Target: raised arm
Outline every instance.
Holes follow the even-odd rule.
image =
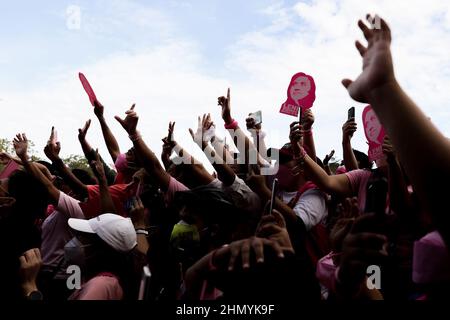
[[[88,195],[88,191],[87,186],[82,183],[71,171],[64,163],[62,159],[59,156],[61,148],[60,142],[55,141],[55,134],[54,127],[52,127],[50,138],[44,150],[45,154],[61,174],[65,182],[69,185],[72,190],[82,198],[86,198]]]
[[[385,21],[378,17],[373,18],[368,14],[367,19],[371,23],[374,19],[379,21],[379,28],[369,28],[361,21],[357,22],[368,42],[368,48],[364,47],[359,41],[355,44],[363,59],[363,71],[355,81],[344,79],[343,83],[352,98],[359,102],[370,103],[387,132],[410,179],[414,188],[426,210],[432,214],[435,223],[448,245],[450,245],[450,217],[447,213],[449,208],[447,197],[450,192],[450,186],[447,182],[450,175],[450,142],[429,120],[415,103],[410,99],[397,82],[394,72],[390,48],[391,40],[391,32]]]
[[[335,150],[331,150],[331,152],[325,156],[322,162],[323,162],[324,167],[325,171],[328,175],[332,175],[329,165],[329,162],[332,158],[334,156]]]
[[[261,123],[257,124],[256,125],[255,120],[249,113],[249,117],[246,120],[246,126],[252,137],[253,143],[261,157],[262,157],[266,160],[268,160],[267,149],[265,142],[265,138],[266,134],[262,130],[262,125]]]
[[[236,146],[241,154],[245,155],[245,163],[249,165],[250,153],[252,151],[252,155],[256,155],[257,164],[262,165],[267,165],[267,161],[262,157],[260,155],[253,144],[250,140],[240,128],[236,120],[231,117],[231,99],[230,90],[228,87],[227,97],[222,96],[218,98],[218,103],[222,109],[222,117],[224,121],[225,127],[230,133],[231,137],[233,137]]]
[[[27,171],[30,174],[43,184],[46,188],[50,196],[51,202],[57,206],[59,200],[60,192],[53,184],[41,171],[35,163],[29,161],[28,150],[28,142],[27,138],[25,134],[17,134],[13,141],[13,145],[17,155],[21,161],[24,167]]]
[[[169,188],[170,176],[164,169],[156,156],[150,148],[146,144],[137,130],[137,126],[139,118],[136,112],[134,111],[135,105],[133,105],[126,113],[125,120],[117,116],[115,118],[122,126],[128,134],[131,141],[132,141],[136,151],[138,154],[143,166],[149,175],[153,176],[163,191],[165,191]]]
[[[108,213],[116,213],[116,209],[113,202],[108,186],[102,162],[101,162],[97,149],[96,156],[95,160],[90,161],[90,166],[96,177],[98,179],[100,196],[100,204],[101,214]]]
[[[101,126],[103,136],[109,153],[114,163],[115,163],[117,158],[120,154],[120,148],[118,144],[116,139],[108,126],[104,117],[104,106],[98,101],[96,101],[95,104],[94,112],[98,119]]]
[[[290,131],[290,139],[298,164],[294,171],[304,171],[306,178],[316,184],[319,188],[328,193],[336,193],[343,196],[352,196],[352,192],[350,183],[346,175],[336,175],[330,176],[312,159],[308,155],[302,146],[301,142],[302,134],[301,126],[298,125],[298,121],[291,124]]]
[[[347,171],[350,171],[358,169],[358,164],[352,148],[351,141],[354,133],[357,129],[357,125],[354,118],[352,118],[347,121],[343,124],[342,131],[343,135],[342,136],[343,156],[344,164]]]
[[[316,153],[315,146],[312,129],[312,126],[315,120],[312,112],[310,108],[304,111],[304,112],[302,124],[303,134],[303,146],[307,152],[310,157],[316,161]]]
[[[232,185],[235,180],[236,176],[233,170],[223,161],[223,157],[220,157],[215,150],[211,147],[209,143],[215,135],[215,126],[211,119],[210,114],[204,114],[201,120],[198,116],[198,128],[195,134],[192,129],[188,129],[194,141],[204,152],[211,164],[212,164],[218,175],[218,179],[226,186]]]

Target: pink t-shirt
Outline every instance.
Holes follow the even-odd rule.
[[[44,266],[56,267],[60,262],[62,257],[64,257],[64,246],[73,236],[72,232],[67,222],[69,218],[73,218],[84,219],[84,216],[79,204],[78,200],[74,199],[63,192],[60,192],[58,203],[55,209],[44,221],[42,225],[42,230],[41,237],[42,241],[41,246],[42,261]]]
[[[123,297],[123,291],[121,286],[117,278],[113,276],[105,275],[100,275],[93,278],[84,284],[69,297],[69,300],[121,300]]]
[[[189,190],[189,188],[185,186],[185,185],[174,178],[172,177],[170,177],[169,185],[167,190],[165,193],[165,201],[167,205],[171,204],[174,198],[175,193],[181,191],[185,191]]]
[[[349,180],[351,187],[353,195],[358,197],[358,203],[360,212],[364,212],[365,208],[367,193],[367,186],[372,173],[368,170],[358,169],[360,170],[355,170],[345,173],[345,174]]]

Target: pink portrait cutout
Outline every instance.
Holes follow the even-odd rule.
[[[301,72],[294,75],[291,80],[287,90],[287,100],[281,105],[280,113],[282,113],[297,117],[300,107],[303,111],[312,107],[315,100],[315,92],[316,88],[314,80],[312,77],[304,73]]]
[[[384,157],[382,150],[382,146],[385,135],[385,131],[374,111],[369,104],[363,111],[362,117],[364,128],[365,135],[367,139],[369,146],[369,160],[374,161],[378,160]]]

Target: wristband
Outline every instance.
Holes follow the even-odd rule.
[[[303,136],[311,136],[313,135],[312,130],[313,129],[309,129],[307,130],[303,130]]]
[[[149,232],[147,230],[143,229],[136,229],[136,234],[142,234],[148,236],[149,234]]]
[[[129,135],[129,139],[133,142],[135,142],[139,140],[140,138],[141,140],[141,136],[139,132],[137,130],[136,133],[132,135]]]
[[[234,130],[237,129],[238,125],[238,123],[234,118],[230,124],[226,124],[224,125],[225,129],[230,129]]]

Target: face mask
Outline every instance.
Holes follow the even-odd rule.
[[[78,240],[79,239],[75,237],[65,244],[64,250],[65,260],[71,265],[78,265],[82,270],[86,263],[86,257],[85,248],[91,246],[90,244],[86,245],[84,245]]]
[[[334,286],[333,285],[335,274],[337,267],[334,265],[332,257],[336,255],[336,254],[331,253],[329,254],[318,261],[316,271],[316,276],[321,284],[330,289]]]
[[[278,172],[276,176],[279,182],[279,185],[281,189],[288,189],[292,187],[295,183],[297,181],[298,177],[294,176],[290,168],[284,165],[280,165],[279,168]]]
[[[124,171],[128,169],[128,163],[125,154],[120,154],[117,158],[115,164],[115,168],[116,166],[117,171]]]

